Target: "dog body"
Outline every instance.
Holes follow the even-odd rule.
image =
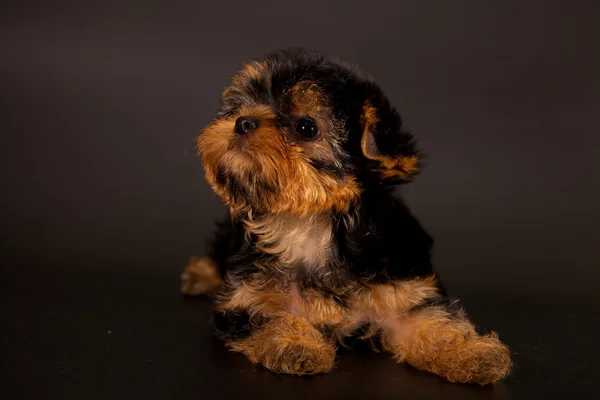
[[[389,351],[397,359],[455,382],[489,383],[504,377],[510,370],[510,353],[495,333],[480,336],[457,303],[450,300],[433,270],[430,260],[431,239],[393,190],[399,184],[409,182],[419,170],[421,157],[412,134],[403,129],[401,118],[378,86],[351,67],[299,49],[287,49],[245,65],[222,95],[222,107],[216,118],[197,139],[208,182],[230,209],[230,215],[220,225],[208,257],[192,258],[182,277],[182,290],[189,294],[215,293],[214,328],[230,349],[244,353],[250,360],[277,372],[302,375],[329,371],[334,366],[336,343],[357,334]]]

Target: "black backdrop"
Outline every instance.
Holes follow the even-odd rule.
[[[156,325],[195,316],[176,314],[183,306],[207,315],[207,303],[159,303],[158,294],[178,298],[178,274],[190,254],[202,254],[214,219],[225,210],[205,182],[193,140],[216,112],[220,92],[243,61],[281,47],[299,44],[357,64],[384,87],[429,156],[427,169],[402,193],[436,241],[434,260],[451,291],[472,299],[475,315],[489,327],[507,331],[513,346],[538,346],[531,315],[545,313],[546,331],[553,331],[554,323],[570,334],[555,345],[589,336],[588,328],[569,325],[572,318],[588,322],[588,314],[553,313],[566,303],[586,304],[594,315],[598,304],[600,217],[600,50],[599,5],[594,1],[407,1],[383,2],[339,1],[267,2],[230,0],[225,2],[73,1],[3,3],[0,15],[0,87],[2,95],[1,143],[2,268],[1,277],[5,364],[4,375],[17,388],[31,378],[54,383],[52,355],[37,356],[45,332],[54,332],[57,354],[77,354],[50,316],[62,312],[66,326],[83,331],[77,338],[91,348],[102,341],[86,339],[86,326],[104,327],[127,302],[135,305],[120,321],[150,318],[144,303],[154,301]],[[548,361],[565,351],[544,347],[544,357],[526,362],[519,382],[548,385],[554,372]],[[597,388],[591,363],[580,383],[589,390]],[[108,366],[84,352],[80,355],[91,369]],[[206,329],[204,322],[189,326],[188,338]],[[130,382],[126,366],[114,379]],[[581,373],[575,363],[566,369],[574,376]],[[518,335],[523,329],[530,332],[529,342]],[[20,338],[31,327],[33,339]],[[592,349],[579,347],[582,358]],[[527,312],[517,312],[526,304],[531,304]],[[190,369],[197,360],[189,355]]]

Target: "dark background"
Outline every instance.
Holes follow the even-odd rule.
[[[576,393],[585,398],[597,395],[600,366],[596,327],[599,323],[600,155],[600,4],[596,1],[337,1],[267,2],[230,0],[225,2],[91,1],[3,3],[0,14],[1,166],[2,268],[0,274],[0,387],[13,398],[225,398],[233,395],[290,397],[325,396],[359,398],[518,398],[561,398]],[[276,376],[223,349],[208,333],[209,302],[184,300],[178,293],[179,275],[190,254],[202,254],[214,219],[225,211],[204,180],[193,140],[216,113],[220,93],[243,61],[291,44],[305,46],[359,65],[382,85],[429,156],[427,169],[402,192],[436,242],[434,260],[450,291],[463,297],[466,309],[484,330],[495,329],[514,351],[517,368],[509,379],[489,389],[454,385],[396,364],[385,354],[342,351],[334,373],[312,379]]]

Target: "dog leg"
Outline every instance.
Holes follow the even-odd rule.
[[[335,341],[331,338],[327,338],[317,329],[304,319],[295,317],[290,314],[271,317],[259,317],[260,322],[253,321],[244,313],[229,311],[224,313],[218,312],[215,316],[217,330],[220,337],[225,340],[228,348],[234,351],[243,353],[251,362],[260,364],[272,371],[285,374],[302,375],[322,373],[330,371],[334,365],[336,353]]]
[[[394,354],[395,358],[400,362],[404,361],[416,368],[437,374],[452,382],[486,384],[494,382],[506,376],[511,370],[510,350],[498,338],[496,332],[486,335],[477,334],[472,324],[462,315],[457,315],[442,307],[429,307],[403,317],[392,318],[385,323],[382,330],[382,341],[386,349]]]
[[[180,289],[184,294],[195,295],[212,294],[221,286],[222,282],[217,265],[213,259],[209,257],[195,257],[191,257],[189,262],[181,276],[181,285]]]

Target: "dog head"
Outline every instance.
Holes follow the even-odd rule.
[[[286,49],[246,64],[223,93],[221,109],[217,117],[199,136],[198,145],[208,182],[234,213],[247,212],[258,214],[282,212],[305,216],[328,211],[347,212],[358,200],[364,190],[381,190],[409,180],[419,169],[420,158],[412,135],[402,129],[402,120],[379,87],[352,68],[301,49]]]

